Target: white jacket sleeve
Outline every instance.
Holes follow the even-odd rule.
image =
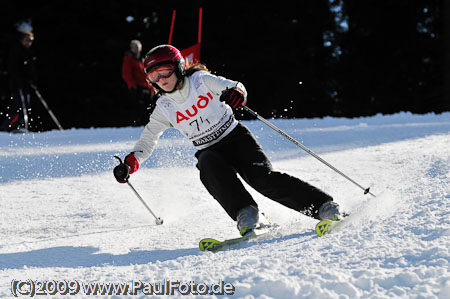
[[[220,96],[224,90],[228,88],[232,88],[236,87],[237,88],[243,92],[245,99],[247,98],[247,92],[243,84],[239,82],[227,79],[223,77],[214,75],[206,72],[205,71],[202,77],[202,78],[204,82],[209,89],[215,93]]]
[[[135,145],[133,149],[134,154],[140,163],[142,163],[150,157],[156,145],[159,138],[165,130],[170,127],[170,122],[166,118],[158,107],[156,107],[150,117],[150,121],[145,127],[141,135],[139,141]]]

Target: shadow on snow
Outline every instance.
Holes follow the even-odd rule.
[[[97,253],[100,249],[93,247],[82,247],[62,246],[35,250],[27,252],[23,252],[0,254],[0,270],[7,269],[22,269],[26,267],[46,268],[57,267],[73,268],[86,267],[121,266],[138,265],[152,263],[159,261],[162,262],[170,260],[174,260],[180,257],[199,254],[199,250],[196,248],[169,250],[137,251],[132,251],[126,254],[120,254],[116,255],[108,253]]]

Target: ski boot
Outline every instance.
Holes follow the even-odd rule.
[[[318,236],[322,236],[328,233],[337,227],[342,224],[343,219],[349,215],[344,212],[340,212],[338,204],[332,201],[328,201],[323,204],[319,209],[319,219],[322,220],[318,222],[315,229]]]
[[[328,220],[337,221],[341,220],[341,213],[339,209],[339,205],[336,202],[332,201],[328,201],[321,205],[319,209],[319,213],[318,213],[320,221],[321,220]]]
[[[248,236],[255,235],[254,229],[255,229],[259,221],[259,212],[257,207],[250,205],[238,211],[237,216],[237,227],[239,231],[241,236]]]

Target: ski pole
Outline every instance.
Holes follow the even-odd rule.
[[[23,112],[24,126],[25,131],[29,132],[28,131],[28,114],[27,107],[24,96],[22,89],[18,89],[19,95],[21,99],[22,111]]]
[[[133,191],[138,198],[143,204],[147,209],[153,216],[155,218],[155,222],[157,225],[161,225],[163,224],[163,220],[159,217],[157,217],[146,203],[138,193],[129,181],[130,180],[126,180],[127,183]]]
[[[370,192],[370,187],[365,188],[349,177],[327,162],[308,148],[290,136],[282,130],[277,127],[254,111],[247,106],[242,106],[245,110],[251,114],[271,128],[290,141],[315,158],[351,182],[363,190],[364,190],[364,194],[369,194],[376,198],[376,196]]]
[[[34,84],[31,84],[31,86],[34,90],[36,94],[40,100],[44,107],[47,111],[57,126],[59,130],[63,130],[63,128],[52,111],[48,106],[46,102],[40,93],[37,88]]]
[[[154,213],[146,203],[133,186],[129,181],[127,178],[126,182],[131,189],[132,189],[134,193],[146,208],[152,215],[155,219],[155,223],[158,225],[162,225],[163,223],[163,219],[160,219],[162,218],[156,216]],[[123,162],[120,157],[119,157],[115,155],[114,158],[118,159],[121,165]]]

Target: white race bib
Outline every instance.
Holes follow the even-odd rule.
[[[219,141],[235,128],[238,122],[235,120],[232,109],[227,105],[219,100],[219,96],[212,92],[203,82],[201,72],[195,72],[190,78],[190,93],[187,99],[184,103],[180,104],[167,96],[161,96],[157,101],[157,105],[164,114],[171,124],[190,140],[196,148],[201,149],[205,148]]]

